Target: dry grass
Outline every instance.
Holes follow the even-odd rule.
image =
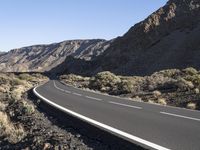
[[[148,103],[154,104],[155,103],[154,100],[148,100]]]
[[[197,106],[196,107],[196,103],[191,102],[187,104],[187,108],[190,109],[195,110]]]
[[[162,93],[160,91],[156,90],[157,91],[153,91],[153,95],[156,97],[162,96],[161,95]]]
[[[8,141],[13,144],[14,144],[20,141],[24,138],[25,134],[24,128],[20,125],[17,126],[13,124],[10,120],[10,119],[6,113],[0,111],[0,128],[1,128],[3,132],[1,133],[0,133],[2,136],[6,136]]]
[[[20,85],[16,86],[15,86],[11,92],[11,95],[13,99],[20,100],[22,96],[23,92],[27,91],[26,90],[24,86]]]
[[[4,111],[5,110],[7,105],[1,102],[0,103],[0,111]]]
[[[0,93],[6,93],[8,91],[3,87],[1,85],[0,89]]]
[[[158,101],[159,104],[163,105],[167,105],[166,99],[162,98],[159,98]]]
[[[195,88],[194,90],[195,94],[199,94],[200,92],[198,88]]]
[[[25,111],[29,114],[31,114],[35,112],[35,108],[34,105],[30,104],[25,101],[21,101],[23,102],[23,107]]]

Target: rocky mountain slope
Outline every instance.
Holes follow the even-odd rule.
[[[135,25],[123,36],[116,39],[106,51],[93,62],[86,62],[82,60],[78,59],[67,58],[65,63],[62,65],[66,67],[66,72],[81,74],[94,74],[98,72],[108,70],[117,74],[128,75],[148,75],[156,71],[164,69],[176,68],[180,69],[188,67],[194,67],[200,70],[200,62],[199,60],[200,54],[200,0],[169,0],[166,5],[155,12],[143,21]]]
[[[77,40],[65,41],[60,43],[56,43],[47,45],[38,45],[26,47],[9,51],[10,52],[0,54],[0,71],[7,72],[18,72],[39,71],[45,71],[49,70],[54,67],[63,62],[67,56],[71,55],[75,58],[80,58],[85,60],[89,60],[93,59],[93,57],[97,56],[107,49],[111,41],[107,41],[99,39],[95,39],[97,40]]]

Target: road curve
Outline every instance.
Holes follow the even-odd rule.
[[[200,111],[192,111],[190,110],[156,105],[123,99],[82,90],[69,86],[64,85],[58,81],[52,80],[41,86],[34,88],[34,93],[40,98],[49,104],[71,115],[89,123],[100,128],[110,132],[115,135],[119,136],[136,144],[143,146],[144,148],[164,150],[172,149],[175,150],[200,150]]]

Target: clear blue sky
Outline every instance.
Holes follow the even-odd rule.
[[[78,39],[89,39],[96,38],[111,39],[124,34],[132,26],[136,23],[145,19],[148,15],[162,6],[168,1],[166,0],[0,0],[0,51],[7,51],[14,48],[20,48],[20,47],[38,44],[45,44],[63,41],[63,40]]]

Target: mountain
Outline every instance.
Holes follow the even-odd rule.
[[[75,40],[67,41],[46,45],[38,45],[21,48],[12,50],[6,53],[4,53],[0,54],[0,71],[7,72],[25,72],[34,71],[38,72],[47,71],[55,67],[64,61],[66,57],[71,55],[75,58],[80,58],[84,60],[91,60],[95,57],[99,55],[109,47],[111,41],[108,41],[100,39],[95,39],[97,40]]]
[[[83,60],[69,57],[61,66],[66,68],[66,72],[70,72],[80,74],[93,74],[97,72],[102,71],[108,70],[117,74],[126,75],[147,75],[160,70],[165,69],[176,68],[180,69],[188,67],[194,67],[200,70],[200,60],[199,62],[200,54],[200,0],[169,0],[166,5],[162,7],[148,17],[143,21],[131,27],[129,31],[122,37],[118,37],[102,55],[98,56],[95,60],[87,62]]]
[[[130,28],[130,30],[122,36],[110,41],[96,39],[98,40],[73,40],[47,45],[39,45],[15,49],[3,54],[0,54],[0,71],[12,72],[31,71],[48,71],[56,73],[73,73],[85,75],[91,75],[101,71],[110,71],[116,74],[125,75],[148,75],[160,70],[175,68],[180,69],[188,67],[193,67],[200,70],[200,16],[200,0],[169,0],[165,5],[153,13],[144,20]]]

